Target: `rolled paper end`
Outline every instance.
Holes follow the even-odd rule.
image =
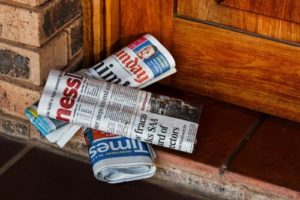
[[[93,168],[94,175],[98,180],[107,182],[112,184],[117,183],[125,182],[149,178],[155,174],[156,168],[154,164],[154,159],[152,150],[148,144],[135,140],[123,137],[118,136],[113,134],[108,134],[103,132],[90,129],[85,129],[84,133],[87,143],[89,147],[89,155]]]

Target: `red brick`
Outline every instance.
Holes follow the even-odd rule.
[[[232,173],[228,173],[227,177],[240,182],[250,185],[254,185],[260,188],[264,188],[273,192],[278,193],[295,198],[296,197],[300,198],[300,164],[299,160],[300,156],[300,150],[299,146],[300,142],[300,124],[272,117],[265,122],[257,131],[246,146],[242,150],[231,165],[229,169]]]
[[[53,38],[41,48],[32,48],[13,44],[2,41],[0,41],[0,66],[1,64],[0,74],[16,79],[28,82],[39,86],[45,83],[48,73],[51,68],[61,69],[67,66],[68,60],[68,54],[67,35],[64,31]]]
[[[78,18],[77,20],[73,22],[67,27],[63,30],[68,34],[68,42],[69,58],[70,60],[74,58],[74,57],[82,52],[83,42],[83,23],[82,18]]]
[[[5,1],[0,1],[0,38],[34,46],[40,46],[47,42],[54,35],[61,30],[74,19],[81,14],[80,0],[53,0],[37,8],[17,5],[9,3]]]
[[[82,69],[83,65],[83,52],[80,52],[79,55],[78,55],[71,60],[68,65],[64,70],[64,71],[71,72],[75,72],[81,69]]]
[[[37,101],[40,97],[41,89],[37,90],[34,90],[29,88],[25,88],[18,85],[1,80],[0,81],[0,111],[4,112],[4,113],[24,119],[27,119],[24,112],[26,107],[30,106],[31,105]]]
[[[38,6],[39,6],[48,1],[49,0],[11,0],[9,1],[15,2],[26,5],[35,7]]]

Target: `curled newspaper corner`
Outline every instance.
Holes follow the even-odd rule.
[[[89,156],[92,166],[93,172],[96,179],[107,182],[112,184],[130,181],[143,179],[152,177],[155,174],[156,168],[153,161],[155,157],[155,154],[150,145],[147,144],[140,141],[118,136],[113,134],[109,134],[94,130],[90,129],[85,129],[84,132],[87,143],[89,147]]]
[[[151,35],[147,34],[133,42],[94,66],[88,69],[82,69],[76,73],[84,76],[106,81],[125,86],[140,88],[143,88],[175,73],[176,72],[174,59],[167,49],[155,38]],[[30,112],[35,108],[29,107],[25,111],[32,124],[52,143],[56,143],[62,148],[73,136],[81,127],[77,125],[68,125],[65,128],[66,122],[60,122],[59,120],[51,119],[37,115],[31,115]]]
[[[84,127],[90,128],[110,133],[173,149],[189,153],[193,152],[202,107],[195,107],[188,104],[179,99],[169,97],[110,83],[76,74],[62,72],[57,70],[51,70],[38,107],[38,114]]]
[[[74,135],[76,133],[80,130],[81,127],[77,125],[71,124],[58,120],[49,118],[44,116],[38,115],[37,110],[37,104],[35,104],[31,106],[26,108],[25,113],[26,116],[35,127],[41,134],[43,136],[49,141],[52,143],[57,143],[58,146],[62,148]]]

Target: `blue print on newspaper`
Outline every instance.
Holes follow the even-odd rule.
[[[117,136],[117,137],[94,140],[89,150],[90,159],[93,165],[99,161],[110,158],[124,157],[141,156],[147,156],[151,157],[148,147],[146,144],[140,141],[126,138]]]

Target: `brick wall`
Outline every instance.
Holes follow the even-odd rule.
[[[83,57],[82,52],[83,37],[82,28],[82,13],[80,0],[0,0],[0,132],[11,135],[15,137],[30,138],[31,130],[30,124],[26,118],[24,112],[26,107],[36,102],[39,98],[48,75],[49,69],[73,70],[80,65]]]

